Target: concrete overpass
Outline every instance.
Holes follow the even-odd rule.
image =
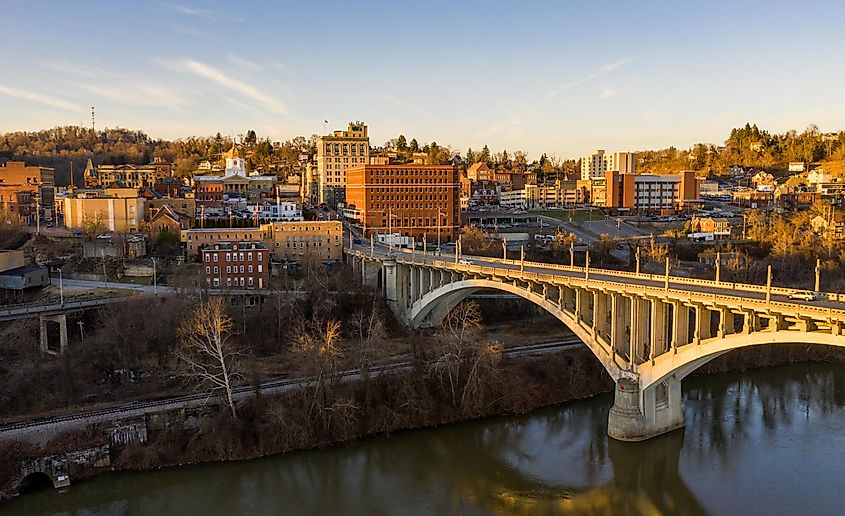
[[[615,402],[609,416],[609,435],[619,440],[640,441],[684,426],[681,381],[691,372],[711,360],[734,349],[761,344],[824,344],[845,347],[845,304],[838,294],[825,294],[819,301],[801,301],[788,298],[796,289],[756,285],[676,277],[590,268],[589,261],[582,267],[478,257],[446,257],[418,252],[393,252],[382,247],[354,245],[345,250],[352,268],[365,284],[381,287],[392,311],[411,328],[438,326],[451,309],[463,300],[482,289],[492,289],[522,297],[545,309],[571,329],[593,352],[616,383]]]

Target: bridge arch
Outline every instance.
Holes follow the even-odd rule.
[[[678,382],[700,367],[720,356],[737,349],[768,344],[784,344],[805,345],[812,344],[845,347],[845,335],[834,335],[829,333],[781,330],[777,331],[761,331],[733,334],[720,338],[714,338],[702,341],[700,345],[690,344],[678,348],[676,355],[671,352],[655,357],[653,366],[640,368],[640,385],[643,390],[672,378]]]
[[[469,296],[481,289],[493,289],[517,295],[541,307],[554,316],[565,325],[580,339],[585,343],[602,364],[614,381],[623,376],[623,372],[610,355],[610,351],[597,340],[590,330],[579,324],[571,314],[563,310],[555,303],[536,293],[510,283],[481,279],[465,279],[443,285],[427,293],[409,307],[406,317],[411,328],[418,328],[428,322],[432,325],[439,325],[452,309]]]

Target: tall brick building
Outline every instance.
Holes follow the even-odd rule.
[[[439,233],[442,241],[447,242],[456,239],[459,226],[459,169],[451,165],[436,166],[413,165],[360,165],[350,167],[346,173],[346,194],[347,214],[363,225],[367,235],[377,231],[381,234],[390,232],[418,238],[426,235],[429,242],[436,241]]]

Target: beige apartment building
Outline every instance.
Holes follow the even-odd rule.
[[[39,208],[42,220],[51,221],[55,212],[55,192],[54,169],[40,166],[27,166],[23,161],[9,161],[0,166],[0,187],[7,187],[3,190],[18,192],[29,192],[31,201]],[[35,209],[31,209],[32,213],[35,214]]]
[[[97,224],[105,231],[110,231],[120,233],[138,232],[145,215],[145,199],[141,197],[115,197],[70,197],[63,199],[64,224],[68,229],[83,230],[87,224]]]
[[[588,155],[582,156],[581,161],[581,180],[588,180],[599,177],[604,177],[605,173],[609,171],[616,171],[623,174],[636,174],[636,154],[632,152],[619,152],[607,153],[603,150],[599,149]]]
[[[342,221],[329,221],[276,222],[262,225],[263,240],[271,250],[275,261],[295,262],[301,265],[306,264],[316,264],[342,261],[343,245],[343,234]]]
[[[369,140],[367,127],[364,123],[357,121],[349,123],[345,131],[335,131],[329,135],[318,137],[317,142],[317,155],[318,197],[319,203],[327,203],[333,207],[345,200],[346,172],[348,167],[369,163]]]

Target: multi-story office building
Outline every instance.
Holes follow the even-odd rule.
[[[608,153],[600,149],[595,151],[591,155],[586,155],[581,158],[581,180],[587,180],[604,176],[607,171],[615,171],[625,174],[636,174],[636,154],[631,152],[620,152]]]
[[[347,179],[347,169],[352,166],[356,166],[369,163],[369,140],[367,126],[361,122],[350,122],[346,131],[335,131],[329,135],[318,137],[317,142],[317,169],[319,202],[329,204],[334,207],[339,203],[344,201],[345,188]]]
[[[0,167],[0,186],[13,186],[14,190],[30,192],[31,202],[35,203],[42,221],[52,221],[55,210],[55,192],[54,169],[40,166],[26,166],[24,161],[8,161]],[[36,215],[36,209],[30,209],[31,213]]]
[[[699,190],[698,181],[694,171],[684,171],[677,175],[633,174],[622,174],[609,170],[606,174],[606,188],[605,207],[617,212],[631,211],[641,213],[670,214],[684,209],[687,203],[695,201],[699,198]]]
[[[155,157],[152,163],[145,165],[121,164],[102,164],[94,168],[89,159],[89,164],[84,173],[85,188],[104,188],[117,183],[126,187],[139,189],[145,187],[152,188],[158,180],[172,176],[172,164],[163,161],[160,157]]]
[[[35,222],[35,211],[32,199],[32,192],[24,189],[18,184],[10,184],[0,183],[0,210],[4,211],[17,218],[21,223],[29,225]]]
[[[225,242],[215,243],[204,248],[202,252],[202,273],[207,287],[216,288],[261,289],[269,287],[270,266],[269,251],[265,245],[259,242],[251,241],[244,242]]]
[[[274,260],[303,265],[309,264],[334,263],[342,260],[343,246],[343,229],[341,220],[324,221],[278,222],[262,225],[263,241],[272,249]]]
[[[421,237],[425,234],[430,242],[439,238],[444,241],[450,241],[456,238],[459,225],[459,186],[458,167],[450,165],[441,166],[409,165],[360,165],[347,170],[347,205],[346,216],[362,224],[367,235],[376,231],[380,233],[398,233],[403,236]]]

